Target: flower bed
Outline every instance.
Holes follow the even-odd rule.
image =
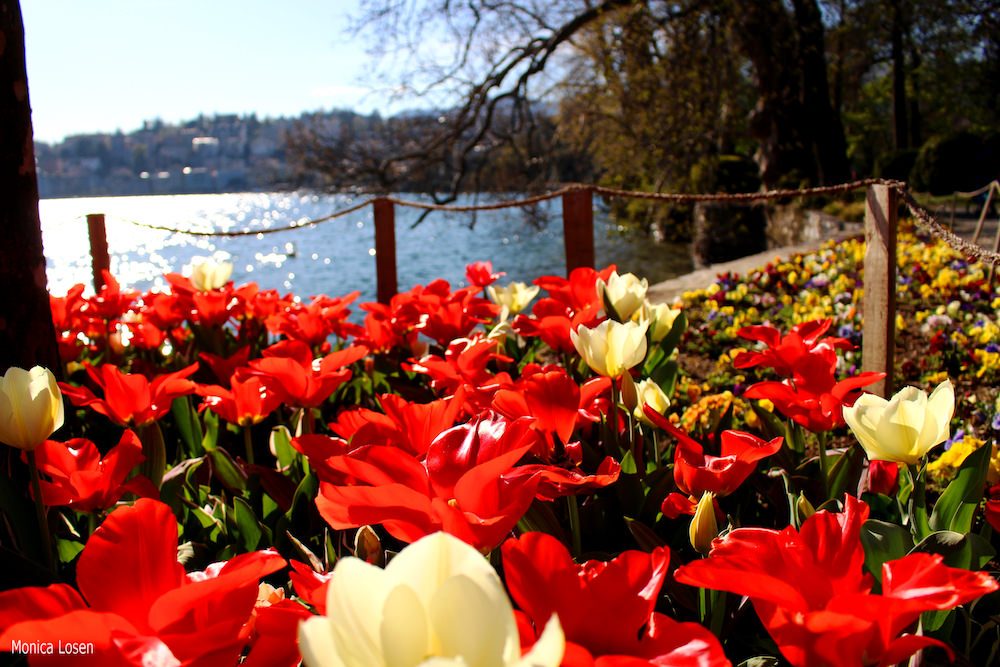
[[[228,281],[230,267],[204,262],[187,277],[169,273],[170,292],[139,294],[108,281],[97,297],[83,298],[81,285],[51,303],[68,380],[57,385],[45,369],[9,370],[0,386],[0,440],[11,445],[3,490],[13,574],[22,587],[0,592],[0,649],[27,655],[31,665],[66,660],[104,665],[462,665],[723,665],[757,658],[801,665],[894,664],[925,648],[929,661],[958,656],[985,665],[998,651],[994,526],[1000,528],[1000,462],[996,450],[997,299],[978,269],[906,235],[900,240],[900,349],[927,348],[901,357],[898,377],[912,384],[887,401],[861,391],[881,376],[859,371],[859,243],[847,242],[738,279],[729,275],[671,307],[647,302],[645,281],[610,267],[504,286],[487,262],[469,266],[467,288],[436,281],[394,297],[390,304],[360,304],[361,324],[349,318],[356,295],[302,299]]]

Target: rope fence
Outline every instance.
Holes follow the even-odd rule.
[[[142,228],[201,237],[236,237],[265,235],[308,228],[346,216],[381,200],[394,205],[422,210],[467,213],[527,207],[573,193],[588,192],[608,197],[636,199],[684,204],[697,203],[749,203],[827,195],[840,195],[876,185],[888,186],[896,191],[918,226],[967,257],[995,266],[1000,264],[1000,254],[997,250],[989,251],[976,243],[986,214],[985,208],[977,226],[976,236],[971,243],[963,239],[941,224],[930,211],[916,201],[905,182],[889,179],[869,178],[835,185],[796,189],[777,189],[766,191],[743,193],[667,193],[640,191],[577,183],[565,185],[557,189],[524,198],[479,204],[462,205],[429,203],[388,196],[373,196],[323,217],[293,223],[280,227],[226,231],[206,231],[185,229],[130,220],[123,221]],[[973,192],[955,192],[956,196],[971,198],[990,193],[986,203],[987,209],[994,192],[1000,192],[1000,184],[993,182]]]
[[[865,291],[863,307],[863,369],[886,372],[886,380],[872,389],[886,397],[891,392],[895,333],[896,250],[897,216],[901,204],[908,210],[917,226],[969,259],[990,265],[988,285],[992,288],[995,270],[1000,263],[1000,225],[991,252],[976,243],[994,193],[1000,193],[1000,185],[995,181],[972,193],[955,193],[964,197],[975,197],[989,193],[973,242],[968,242],[942,225],[911,193],[905,182],[878,178],[868,178],[841,184],[799,189],[781,189],[743,193],[666,193],[629,190],[589,184],[571,183],[533,196],[487,203],[463,205],[429,203],[389,196],[373,196],[323,217],[297,222],[281,227],[227,231],[203,231],[182,229],[130,220],[124,221],[143,228],[202,237],[238,237],[271,234],[313,227],[372,206],[375,226],[375,251],[377,295],[380,302],[387,304],[397,292],[395,224],[395,207],[400,206],[428,211],[469,212],[492,211],[530,206],[558,198],[562,199],[563,232],[567,274],[576,268],[595,265],[593,210],[594,193],[606,198],[624,198],[683,204],[714,203],[750,203],[827,195],[842,195],[866,188],[865,225],[866,252],[864,261]],[[101,290],[101,270],[110,266],[103,213],[87,215],[96,290]]]

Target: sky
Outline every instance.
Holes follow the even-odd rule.
[[[305,111],[347,107],[364,113],[377,110],[383,114],[401,110],[385,93],[374,92],[370,78],[374,63],[366,51],[371,41],[349,33],[349,16],[357,15],[361,0],[20,0],[24,22],[29,89],[35,139],[51,143],[71,134],[136,130],[145,120],[182,121],[207,113],[256,113],[259,117],[296,116]]]

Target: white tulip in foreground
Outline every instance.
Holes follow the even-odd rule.
[[[862,394],[852,407],[844,407],[843,413],[844,418],[871,460],[881,460],[915,465],[932,448],[948,439],[950,431],[949,423],[953,414],[955,403],[954,389],[950,381],[946,380],[935,388],[929,398],[925,392],[910,386],[904,388],[887,400],[873,394]]]
[[[22,450],[33,451],[64,423],[64,410],[62,396],[54,376],[47,368],[36,366],[28,370],[10,366],[0,379],[0,441]]]
[[[338,561],[327,591],[327,617],[315,617],[300,624],[299,643],[305,666],[312,667],[557,667],[564,653],[564,636],[557,617],[553,615],[535,646],[521,658],[518,634],[510,601],[496,572],[478,551],[451,535],[438,532],[418,540],[400,552],[383,570],[353,557]]]

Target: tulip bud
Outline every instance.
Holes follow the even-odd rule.
[[[698,504],[689,529],[689,537],[691,545],[701,554],[708,554],[711,548],[711,543],[719,533],[718,525],[715,517],[714,494],[706,490]]]
[[[384,565],[384,554],[380,538],[370,526],[366,525],[359,528],[355,536],[354,553],[355,557],[374,565]]]
[[[63,424],[64,414],[62,396],[53,374],[46,368],[35,366],[29,371],[14,367],[9,368],[0,380],[0,441],[19,449],[32,451]]]
[[[651,426],[655,425],[647,417],[644,410],[644,406],[648,405],[659,414],[663,415],[670,405],[670,400],[659,385],[651,379],[644,379],[636,385],[637,403],[633,411],[635,418],[644,423]]]
[[[816,513],[816,511],[814,507],[804,494],[800,492],[796,502],[796,508],[800,521],[804,521]]]

